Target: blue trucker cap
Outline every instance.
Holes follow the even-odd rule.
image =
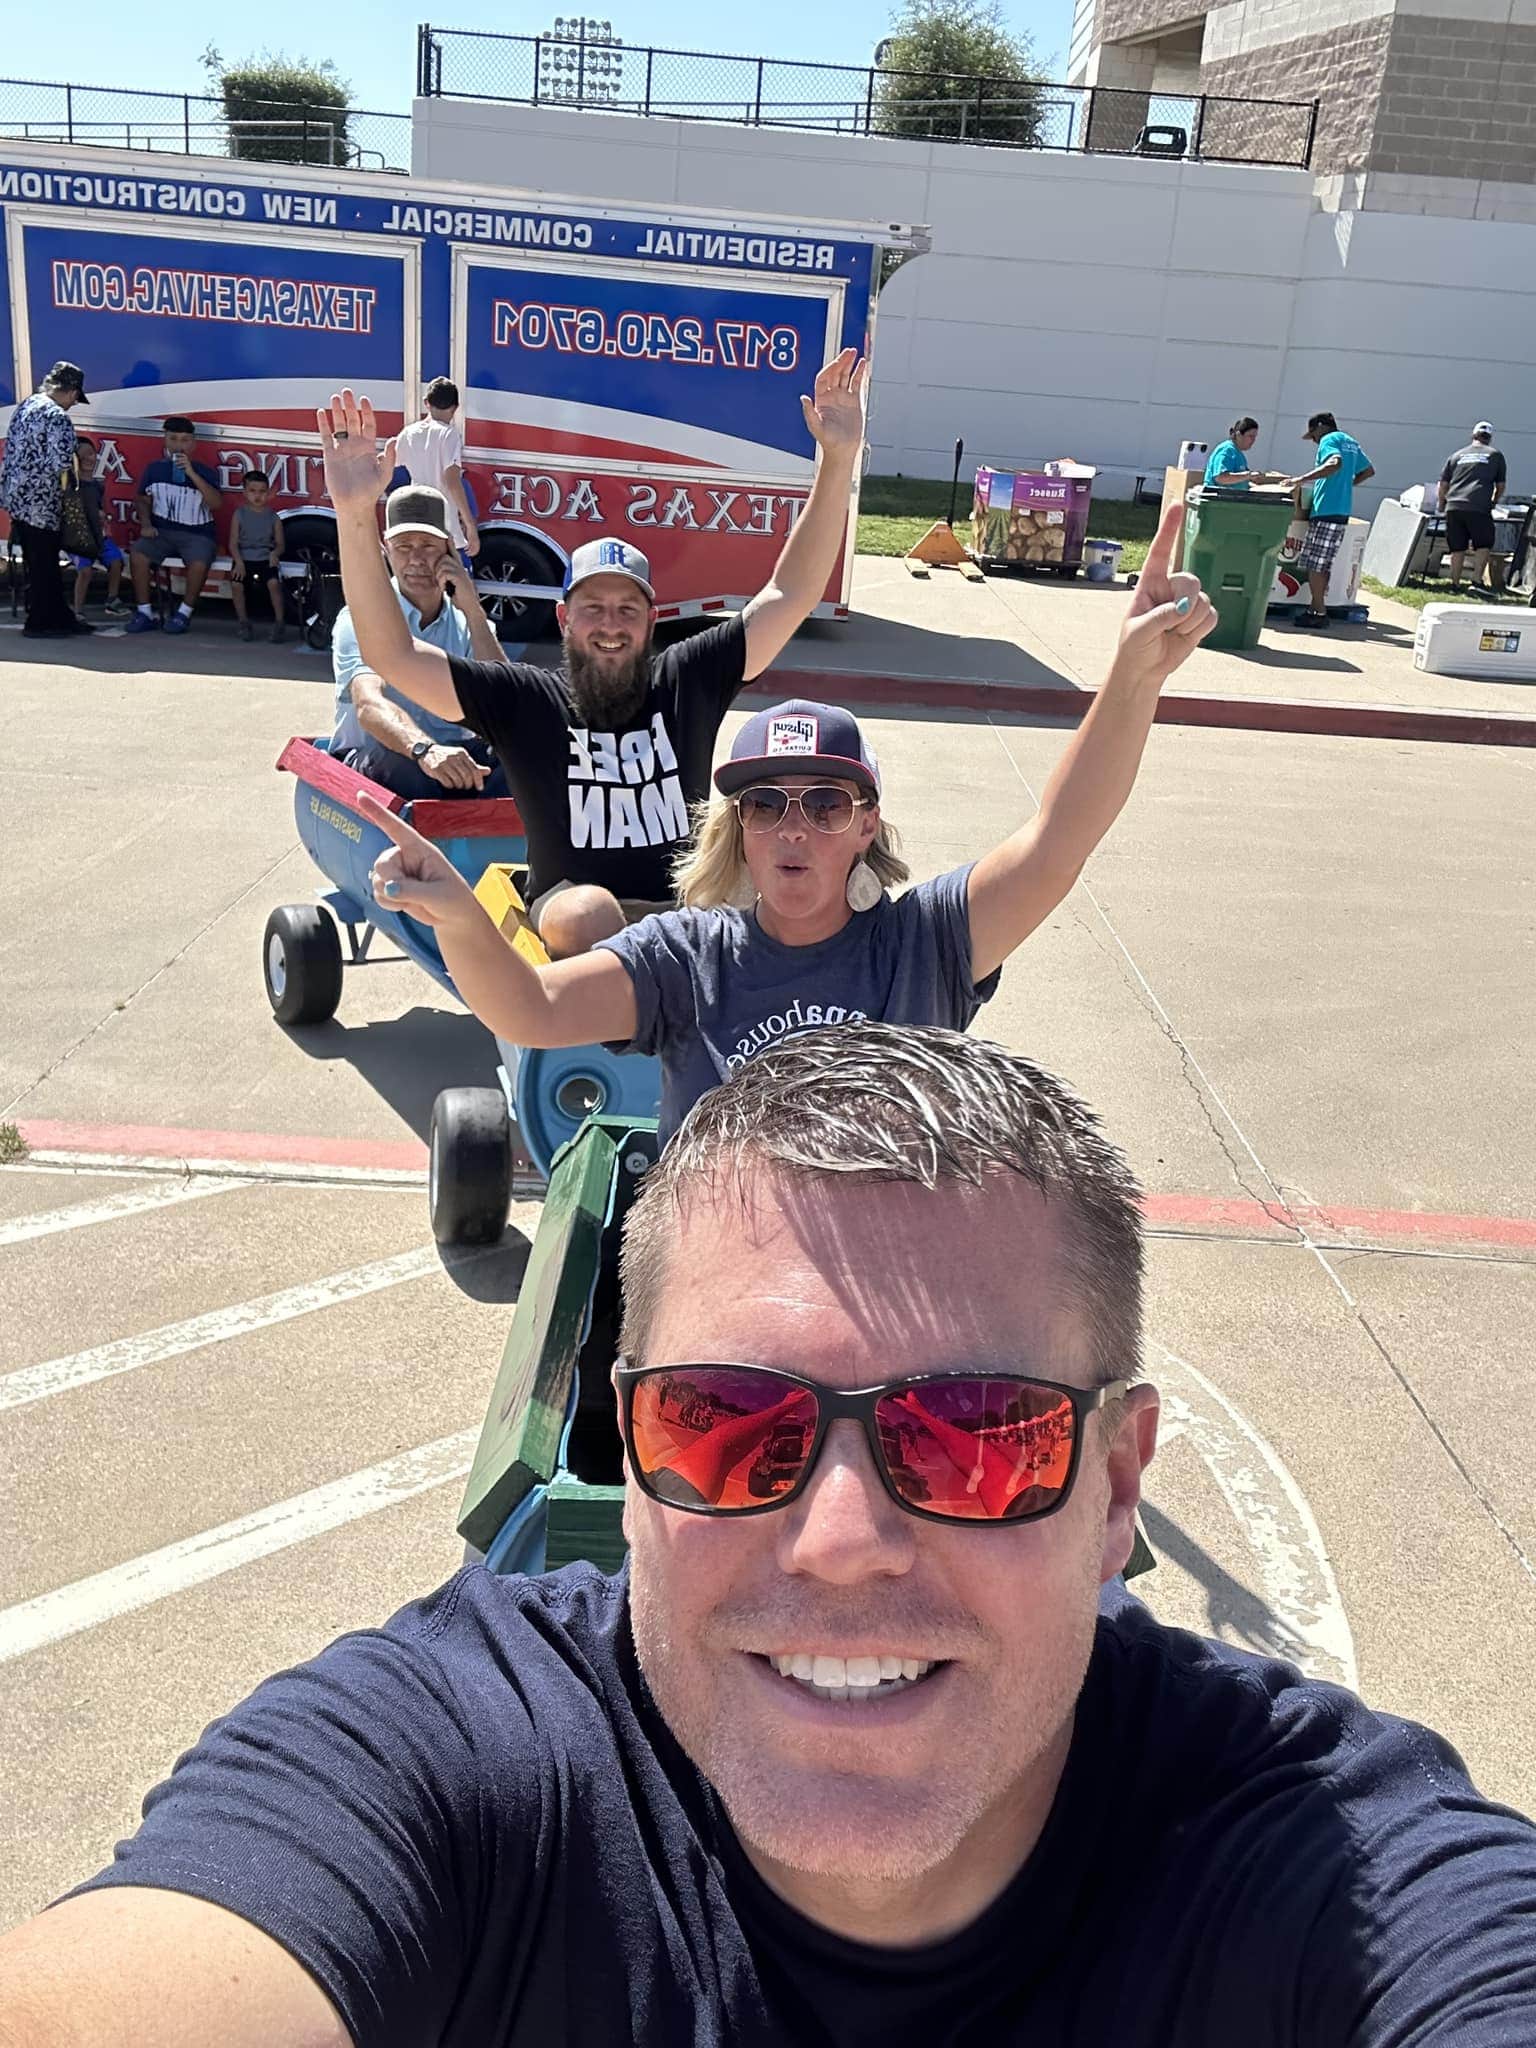
[[[639,586],[649,601],[655,603],[649,560],[639,549],[618,538],[601,537],[581,544],[573,552],[564,586],[566,596],[580,583],[598,574],[617,574],[627,577]]]
[[[878,763],[852,714],[839,707],[807,700],[790,700],[753,715],[740,728],[733,743],[729,760],[714,772],[715,787],[723,794],[732,794],[752,783],[781,775],[824,774],[861,783],[877,800],[881,793]]]

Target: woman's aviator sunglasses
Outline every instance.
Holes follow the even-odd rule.
[[[744,1364],[688,1363],[636,1368],[620,1358],[615,1372],[630,1468],[642,1491],[659,1502],[692,1513],[725,1517],[758,1514],[785,1505],[803,1491],[833,1420],[852,1419],[861,1425],[883,1485],[897,1505],[919,1518],[967,1524],[1014,1524],[1042,1519],[1067,1503],[1075,1478],[1087,1415],[1129,1389],[1126,1379],[1088,1390],[1025,1376],[975,1372],[935,1372],[856,1390],[835,1390],[786,1371]]]
[[[754,785],[739,792],[733,801],[744,832],[755,833],[773,829],[784,820],[792,804],[798,805],[805,821],[814,831],[839,835],[850,829],[859,810],[872,806],[873,798],[855,795],[836,785],[819,785],[792,791],[773,784]]]

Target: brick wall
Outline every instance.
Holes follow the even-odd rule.
[[[1393,23],[1385,14],[1317,35],[1305,36],[1203,67],[1201,83],[1205,93],[1237,99],[1321,100],[1312,167],[1320,173],[1365,168],[1373,162],[1373,142]],[[1205,147],[1213,155],[1247,153],[1228,145],[1246,138],[1260,110],[1212,105],[1207,112]]]
[[[1094,39],[1101,44],[1123,41],[1127,38],[1199,22],[1209,8],[1200,0],[1130,0],[1100,0]]]
[[[1381,90],[1371,167],[1382,172],[1444,177],[1453,176],[1515,184],[1536,184],[1536,27],[1400,13],[1395,17]]]

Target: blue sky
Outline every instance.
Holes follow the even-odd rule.
[[[206,36],[228,57],[244,57],[261,47],[313,58],[330,56],[353,86],[355,103],[378,110],[405,110],[414,83],[416,24],[435,9],[412,0],[329,0],[317,11],[313,0],[267,0],[261,8],[183,15],[176,36],[146,34],[146,13],[115,0],[76,0],[67,45],[56,54],[40,44],[15,51],[5,67],[24,76],[180,92],[202,90],[204,75],[196,59]],[[590,11],[610,19],[627,42],[697,50],[866,63],[889,24],[895,0],[849,0],[834,10],[815,0],[778,0],[771,11],[724,9],[699,0],[607,0]],[[1070,28],[1071,0],[1014,0],[1003,9],[1011,27],[1032,35],[1038,54],[1060,75]],[[452,26],[532,34],[551,25],[557,14],[578,11],[565,3],[507,8],[450,0],[444,9]]]

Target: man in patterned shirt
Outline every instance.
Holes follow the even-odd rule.
[[[24,636],[63,638],[94,631],[92,626],[76,619],[67,601],[60,566],[61,475],[74,458],[77,432],[67,416],[71,407],[86,400],[83,373],[77,365],[62,360],[53,364],[38,392],[21,402],[13,413],[0,466],[0,506],[10,515],[12,535],[21,544],[27,580],[27,608]]]

